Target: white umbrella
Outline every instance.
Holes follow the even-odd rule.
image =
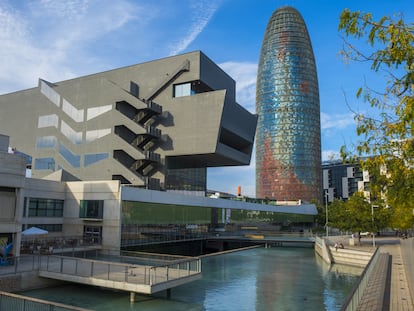
[[[48,234],[48,231],[37,227],[32,227],[27,229],[23,231],[22,230],[22,234],[27,236],[34,235],[41,235]]]

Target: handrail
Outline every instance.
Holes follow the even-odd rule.
[[[414,239],[413,237],[405,240],[401,240],[400,244],[401,252],[407,279],[409,291],[410,291],[412,300],[414,301],[414,262],[412,258],[413,258],[414,254]]]
[[[156,266],[152,265],[139,265],[141,264],[114,262],[73,257],[57,256],[51,256],[40,256],[40,260],[39,271],[45,271],[55,273],[66,274],[74,276],[93,278],[137,284],[154,285],[194,274],[201,273],[201,258],[187,258],[187,260],[174,261],[174,262]]]
[[[361,275],[358,282],[354,286],[351,292],[346,299],[340,310],[341,311],[356,311],[359,304],[363,295],[363,293],[367,286],[373,270],[378,259],[380,254],[379,249],[377,247],[374,253]]]
[[[0,269],[0,275],[8,275],[15,274],[37,270],[39,266],[39,260],[37,255],[26,255],[22,256],[14,257],[9,257],[3,260]]]
[[[15,294],[2,291],[0,291],[0,306],[8,309],[6,310],[16,309],[24,311],[28,311],[32,309],[35,305],[43,305],[48,306],[48,310],[52,311],[57,310],[62,310],[85,311],[93,311],[89,309],[68,305],[36,298],[29,297]],[[7,301],[2,298],[8,297]]]

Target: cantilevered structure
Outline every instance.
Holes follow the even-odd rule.
[[[321,195],[321,152],[320,117],[318,82],[315,61],[310,39],[304,20],[298,11],[291,7],[282,7],[274,12],[268,22],[263,41],[260,56],[257,79],[256,110],[258,117],[258,123],[256,135],[256,196],[260,198],[269,198],[279,200],[297,200],[310,201],[314,199],[318,200]]]
[[[246,165],[250,162],[257,118],[235,102],[235,81],[200,51],[193,52],[59,82],[50,82],[40,78],[37,87],[0,96],[0,133],[10,136],[11,146],[32,157],[32,177],[41,178],[62,169],[80,180],[120,180],[122,184],[130,184],[148,189],[206,191],[206,167]]]

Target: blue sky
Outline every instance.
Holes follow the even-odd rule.
[[[359,63],[346,64],[339,54],[342,44],[341,36],[337,29],[340,12],[345,8],[373,13],[374,19],[403,12],[405,22],[414,22],[414,7],[411,0],[342,1],[322,0],[188,0],[117,0],[0,0],[0,94],[36,86],[39,77],[51,81],[57,81],[200,49],[237,81],[237,101],[251,112],[255,112],[255,88],[257,65],[262,41],[266,25],[273,11],[282,6],[289,5],[295,7],[302,14],[309,31],[315,55],[318,73],[321,108],[322,147],[323,159],[327,159],[338,154],[340,146],[346,144],[350,146],[357,141],[352,113],[348,106],[355,111],[362,112],[368,109],[367,105],[355,100],[356,90],[365,83],[374,87],[380,85],[385,78],[384,73],[372,74],[367,65]],[[255,160],[253,155],[251,166],[209,169],[207,188],[236,194],[239,184],[244,195],[255,196]]]

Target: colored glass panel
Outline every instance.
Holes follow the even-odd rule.
[[[256,135],[256,197],[269,198],[280,200],[301,200],[305,201],[318,200],[320,195],[321,181],[321,149],[320,126],[320,110],[318,84],[315,61],[310,40],[306,26],[298,11],[290,7],[284,7],[274,12],[268,23],[264,37],[260,56],[257,80],[256,109],[258,116],[258,123]]]

